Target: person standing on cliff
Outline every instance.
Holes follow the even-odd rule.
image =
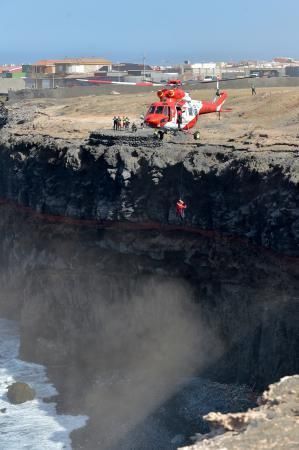
[[[117,129],[118,131],[121,130],[121,118],[119,115],[117,118]]]
[[[177,118],[178,130],[181,130],[182,120],[182,112],[181,108],[177,108]]]
[[[118,126],[118,123],[117,118],[115,115],[113,118],[113,130],[116,131]]]

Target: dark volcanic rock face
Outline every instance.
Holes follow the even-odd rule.
[[[7,123],[8,119],[8,112],[7,110],[1,101],[0,102],[0,129]]]
[[[175,213],[175,202],[182,196],[188,205],[184,227],[216,231],[244,237],[252,242],[288,255],[298,255],[299,249],[298,184],[299,165],[296,151],[278,153],[273,152],[251,153],[224,148],[200,147],[189,145],[166,143],[156,148],[144,146],[144,138],[128,137],[121,146],[117,138],[95,134],[91,138],[89,143],[82,143],[48,140],[16,138],[3,134],[0,144],[0,169],[1,173],[0,196],[17,202],[41,213],[110,222],[128,221],[135,223],[163,225],[179,225]]]
[[[298,322],[296,318],[299,282],[298,261],[299,224],[298,209],[298,156],[296,151],[280,153],[247,153],[231,148],[200,147],[168,142],[149,145],[137,136],[120,141],[114,137],[94,133],[88,142],[71,142],[35,137],[25,138],[11,135],[4,128],[0,140],[0,195],[1,199],[0,238],[0,314],[20,317],[22,326],[22,356],[46,364],[50,367],[59,367],[68,381],[65,394],[66,402],[72,405],[73,399],[92,410],[95,417],[99,417],[97,391],[88,383],[96,373],[118,379],[116,392],[105,385],[101,392],[101,404],[108,405],[100,415],[103,429],[112,423],[109,411],[117,411],[116,423],[120,425],[129,417],[133,426],[169,398],[182,378],[201,374],[223,381],[249,383],[256,388],[298,371]],[[182,196],[188,205],[185,222],[181,223],[175,215],[175,202]],[[135,387],[132,395],[127,395],[126,382]]]
[[[24,334],[23,355],[41,361],[62,364],[66,358],[88,367],[103,367],[106,354],[112,354],[111,367],[120,367],[128,358],[125,348],[137,348],[141,345],[137,336],[147,335],[142,327],[153,329],[157,340],[161,330],[169,329],[175,332],[177,319],[186,342],[181,335],[184,361],[192,370],[209,370],[210,376],[227,381],[249,382],[256,385],[262,385],[287,373],[295,373],[298,369],[296,354],[298,331],[296,312],[298,297],[298,268],[296,262],[253,247],[239,240],[223,239],[176,231],[124,231],[96,229],[92,223],[88,226],[44,223],[16,207],[1,206],[1,259],[6,262],[1,271],[1,311],[12,314],[15,308],[21,316]],[[194,351],[204,341],[204,350],[196,358]],[[160,356],[165,359],[169,351],[167,345]],[[116,320],[113,327],[115,317],[122,318],[123,325]],[[141,330],[136,330],[134,324],[140,322]],[[150,325],[143,321],[144,317],[150,318]],[[181,313],[184,319],[180,324]]]
[[[83,308],[92,322],[97,315],[94,310],[103,299],[108,302],[136,296],[147,277],[177,277],[190,285],[193,299],[226,348],[230,348],[230,357],[217,358],[217,373],[219,366],[229,379],[254,380],[259,384],[295,370],[294,352],[296,344],[296,329],[293,318],[297,296],[298,281],[295,261],[287,260],[284,255],[298,256],[299,225],[298,210],[298,164],[296,152],[251,154],[225,149],[206,148],[167,143],[154,148],[143,148],[144,138],[128,135],[121,146],[118,137],[93,134],[87,144],[19,137],[2,132],[0,159],[0,194],[4,202],[10,200],[18,203],[19,207],[9,207],[2,223],[3,254],[2,261],[16,259],[13,264],[2,265],[3,289],[14,301],[2,303],[8,310],[26,284],[26,300],[22,311],[24,323],[39,322],[44,314],[50,320],[43,328],[34,350],[37,358],[41,358],[43,346],[57,334],[55,354],[47,355],[59,361],[65,353],[73,354],[82,335],[78,337],[75,330],[86,326],[82,346],[91,329],[98,327],[97,320],[92,327],[88,318],[82,320],[76,308]],[[173,210],[178,196],[183,196],[188,205],[185,223],[179,223]],[[282,258],[277,258],[260,247],[249,247],[251,242],[282,253]],[[61,224],[57,229],[41,222],[70,222],[66,232]],[[62,319],[65,336],[61,336],[55,327]],[[29,268],[36,276],[27,276]],[[34,219],[35,233],[29,217]],[[115,286],[116,292],[111,291],[111,285]],[[103,231],[109,227],[116,231]],[[31,207],[22,212],[21,207]]]
[[[67,410],[88,414],[92,419],[84,437],[97,436],[106,442],[100,448],[106,449],[117,448],[117,441],[161,407],[179,388],[178,383],[186,377],[207,376],[221,381],[247,383],[257,389],[287,373],[296,373],[299,369],[296,354],[299,334],[296,307],[298,300],[298,266],[291,260],[282,258],[235,240],[195,235],[181,231],[141,230],[130,231],[97,229],[93,223],[89,226],[46,223],[17,207],[2,205],[0,222],[1,274],[0,313],[20,317],[22,328],[21,354],[24,359],[44,362],[51,372],[59,370],[58,390],[62,393]],[[200,431],[197,422],[183,429]],[[89,446],[84,444],[86,449],[96,448],[94,442]],[[182,430],[178,421],[178,433]]]

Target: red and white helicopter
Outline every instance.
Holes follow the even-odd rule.
[[[166,87],[156,92],[159,100],[151,104],[144,118],[144,122],[147,126],[157,129],[160,137],[162,140],[164,132],[188,131],[195,126],[200,115],[212,113],[218,113],[220,119],[220,113],[232,111],[229,109],[223,109],[223,105],[228,97],[227,91],[220,91],[219,86],[219,81],[233,81],[237,78],[231,78],[204,82],[205,83],[217,83],[217,88],[215,98],[211,101],[192,100],[189,94],[182,89],[183,82],[180,80],[169,80]],[[148,82],[132,83],[134,82],[123,82],[96,80],[78,79],[78,81],[96,84],[113,84],[124,85],[147,86],[165,86],[161,84]],[[191,80],[191,84],[198,83],[204,83],[201,81]],[[200,137],[198,132],[193,135],[196,140]],[[244,78],[251,78],[249,77],[241,77]]]
[[[225,91],[221,92],[219,90],[219,83],[217,83],[217,88],[216,95],[213,101],[206,101],[192,100],[189,94],[180,87],[183,84],[178,80],[170,80],[169,83],[170,88],[166,88],[158,91],[157,93],[159,101],[152,103],[145,116],[145,122],[149,127],[156,128],[165,131],[172,131],[181,130],[186,131],[192,128],[196,125],[199,115],[218,112],[219,113],[223,110],[223,106],[228,96]]]

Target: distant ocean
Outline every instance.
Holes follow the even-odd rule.
[[[0,450],[58,450],[62,449],[71,450],[70,432],[84,426],[88,418],[85,416],[57,415],[55,403],[45,403],[42,399],[58,394],[55,388],[48,380],[44,366],[26,362],[18,359],[20,340],[17,322],[0,319]],[[6,397],[7,386],[16,381],[26,382],[35,389],[37,395],[35,400],[18,405],[11,405]]]

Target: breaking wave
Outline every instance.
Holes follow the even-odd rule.
[[[56,404],[52,402],[48,403],[45,399],[57,394],[55,387],[48,380],[44,366],[23,361],[18,358],[20,342],[18,326],[16,322],[0,318],[0,448],[7,450],[19,450],[23,449],[38,450],[50,450],[71,449],[70,433],[75,429],[83,427],[86,423],[88,417],[84,416],[58,415],[56,411]],[[36,399],[15,406],[9,402],[6,395],[7,387],[15,381],[21,381],[29,384],[36,390]]]

